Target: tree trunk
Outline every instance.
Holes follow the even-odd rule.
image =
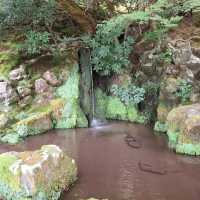
[[[72,0],[57,0],[57,1],[59,8],[66,12],[73,20],[79,24],[80,28],[82,31],[87,33],[92,34],[95,32],[96,27],[96,23],[95,21],[90,14],[85,14],[87,13]]]

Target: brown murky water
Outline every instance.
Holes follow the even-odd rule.
[[[200,200],[200,158],[195,158],[182,156],[178,156],[168,150],[164,136],[157,136],[153,135],[151,130],[142,126],[120,122],[114,122],[105,127],[94,129],[77,129],[57,131],[52,131],[46,134],[34,137],[28,138],[25,142],[15,146],[4,145],[0,145],[0,153],[11,150],[34,150],[45,144],[54,144],[58,145],[76,160],[79,168],[79,179],[73,188],[68,193],[64,194],[61,200],[77,200],[91,197],[100,198],[107,198],[110,200]],[[140,142],[140,146],[136,148],[132,148],[128,146],[124,139],[127,134],[132,135],[136,140]],[[146,165],[150,166],[151,170],[144,170]]]

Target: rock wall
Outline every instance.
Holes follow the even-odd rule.
[[[80,106],[80,76],[79,72],[78,59],[75,52],[66,52],[60,65],[54,65],[51,57],[40,59],[40,64],[33,60],[22,62],[25,64],[15,63],[10,70],[10,66],[13,62],[10,63],[8,59],[1,62],[1,67],[5,67],[7,71],[6,75],[3,71],[1,75],[5,77],[0,82],[0,116],[1,120],[0,127],[0,142],[17,143],[19,140],[31,135],[36,135],[54,128],[65,128],[88,127],[88,121]],[[1,49],[0,54],[7,54],[8,49]],[[48,59],[48,65],[42,64],[44,59]]]
[[[199,30],[197,26],[197,22],[193,24],[189,24],[186,18],[173,33],[169,35],[168,42],[168,46],[171,52],[172,62],[168,65],[166,65],[162,78],[160,88],[159,101],[157,109],[157,121],[154,126],[155,131],[163,132],[167,132],[169,147],[173,149],[178,153],[193,155],[200,155],[199,147],[200,143],[199,139],[200,137],[199,126],[200,122],[199,117],[200,85],[200,80],[199,76],[200,72],[200,49]],[[196,13],[193,19],[196,20]]]

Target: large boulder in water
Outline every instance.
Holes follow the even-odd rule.
[[[40,199],[43,200],[55,200],[59,199],[62,191],[68,190],[71,184],[76,180],[77,176],[77,168],[74,160],[65,155],[61,149],[57,146],[53,145],[49,145],[45,146],[42,146],[40,150],[34,151],[20,152],[22,153],[15,152],[11,152],[5,153],[0,155],[0,199],[7,200],[26,200]]]
[[[167,133],[169,140],[169,145],[176,150],[177,153],[182,153],[192,155],[200,155],[200,104],[194,104],[190,105],[186,105],[175,108],[168,114],[167,119],[167,125],[168,129]]]

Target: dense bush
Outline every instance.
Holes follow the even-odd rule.
[[[1,0],[0,3],[0,29],[13,28],[13,26],[18,26],[16,27],[24,28],[24,26],[32,28],[35,26],[51,26],[55,18],[54,16],[55,12],[55,4],[54,0],[49,0],[45,1],[41,0],[34,1],[36,0]]]
[[[119,99],[127,105],[131,103],[135,105],[136,105],[143,101],[144,100],[145,90],[142,88],[136,86],[132,84],[130,84],[126,86],[121,86],[121,87],[117,85],[113,85],[111,88],[111,93],[118,97]]]
[[[31,32],[27,32],[25,42],[24,44],[20,46],[20,49],[24,51],[29,55],[34,55],[39,54],[48,49],[49,47],[49,38],[50,34],[47,32],[41,32],[29,31]]]

